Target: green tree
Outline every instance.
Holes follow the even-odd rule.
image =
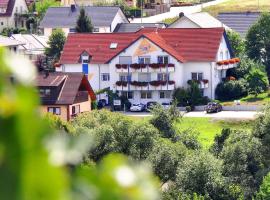
[[[216,158],[212,155],[210,153],[206,152],[195,151],[191,155],[187,156],[183,162],[181,162],[178,168],[177,173],[176,183],[179,190],[191,195],[194,193],[204,196],[210,199],[220,199],[224,193],[225,188],[224,183],[225,179],[222,175],[222,161]]]
[[[255,200],[269,200],[270,198],[270,173],[268,173],[268,175],[264,177],[263,182],[261,185],[259,190],[256,195]]]
[[[227,34],[230,44],[236,57],[238,57],[244,54],[245,50],[245,45],[244,41],[241,37],[239,33],[232,31],[228,31]]]
[[[48,43],[49,47],[45,49],[45,52],[46,56],[56,59],[59,59],[61,55],[61,52],[63,49],[66,39],[64,32],[60,29],[55,29],[57,30],[54,30],[49,38],[49,39]]]
[[[81,7],[79,16],[77,20],[76,31],[79,33],[88,33],[93,32],[93,27],[91,21],[91,20],[87,15],[84,8],[82,8]]]
[[[183,161],[187,154],[187,150],[185,146],[181,143],[174,143],[167,139],[161,139],[156,142],[156,143],[153,148],[152,152],[149,154],[148,159],[151,164],[153,169],[155,173],[160,179],[163,183],[164,183],[170,180],[174,181],[176,177],[176,173],[179,163]]]
[[[37,11],[38,15],[38,17],[42,19],[44,16],[48,8],[54,6],[60,6],[60,2],[55,0],[41,0],[43,1],[39,1],[35,2],[35,10]]]
[[[254,69],[254,68],[247,74],[246,78],[248,85],[248,90],[249,94],[254,94],[255,96],[255,97],[259,94],[267,90],[268,88],[269,83],[268,80],[266,73],[262,71],[259,69]]]
[[[268,74],[268,79],[270,76],[270,39],[269,41],[270,33],[270,13],[263,13],[260,18],[249,30],[246,37],[246,47],[247,55],[251,58],[263,63],[266,67],[266,70]]]
[[[261,147],[261,142],[250,133],[240,132],[236,132],[230,135],[226,141],[222,151],[220,154],[220,158],[223,159],[224,164],[223,171],[224,176],[226,176],[230,184],[234,184],[241,185],[244,191],[245,197],[247,199],[251,198],[254,193],[257,189],[261,181],[259,175],[263,169],[262,156],[260,151]]]

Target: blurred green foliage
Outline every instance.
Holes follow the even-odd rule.
[[[82,162],[85,154],[91,147],[92,141],[89,135],[79,136],[73,136],[62,133],[56,133],[54,128],[60,129],[65,131],[69,129],[67,124],[59,121],[51,116],[46,116],[47,120],[42,119],[38,110],[39,100],[36,90],[32,85],[34,78],[34,71],[29,61],[19,60],[14,55],[7,55],[4,50],[0,48],[0,155],[0,199],[11,200],[21,199],[30,200],[43,200],[94,199],[100,200],[111,199],[143,199],[158,199],[159,195],[158,188],[158,182],[146,165],[131,161],[122,155],[109,155],[101,160],[101,162],[95,165]],[[12,61],[7,59],[12,56]]]

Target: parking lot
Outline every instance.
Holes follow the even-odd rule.
[[[258,112],[252,111],[223,111],[221,112],[208,114],[205,112],[191,112],[187,113],[183,112],[183,116],[186,117],[205,117],[223,119],[255,119],[258,114]],[[151,116],[151,113],[147,112],[124,112],[125,115],[139,117],[146,117]]]

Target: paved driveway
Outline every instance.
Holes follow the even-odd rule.
[[[183,113],[184,117],[205,117],[221,119],[255,119],[258,112],[250,111],[221,111],[223,112],[207,114],[206,112],[195,112]],[[123,114],[130,116],[143,117],[147,117],[151,116],[151,114],[147,112],[126,112]]]

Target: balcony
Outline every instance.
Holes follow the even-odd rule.
[[[174,90],[175,88],[175,82],[173,81],[157,81],[145,82],[133,81],[129,83],[121,81],[117,81],[116,84],[116,90],[121,91],[145,91],[152,90],[150,91],[161,90]]]
[[[130,73],[141,72],[145,73],[150,72],[161,72],[165,73],[170,72],[174,72],[175,70],[175,65],[171,63],[169,64],[159,64],[155,63],[149,64],[139,64],[135,63],[133,64],[128,65],[126,64],[116,64],[116,72],[121,73],[125,72],[123,73],[132,72]]]

